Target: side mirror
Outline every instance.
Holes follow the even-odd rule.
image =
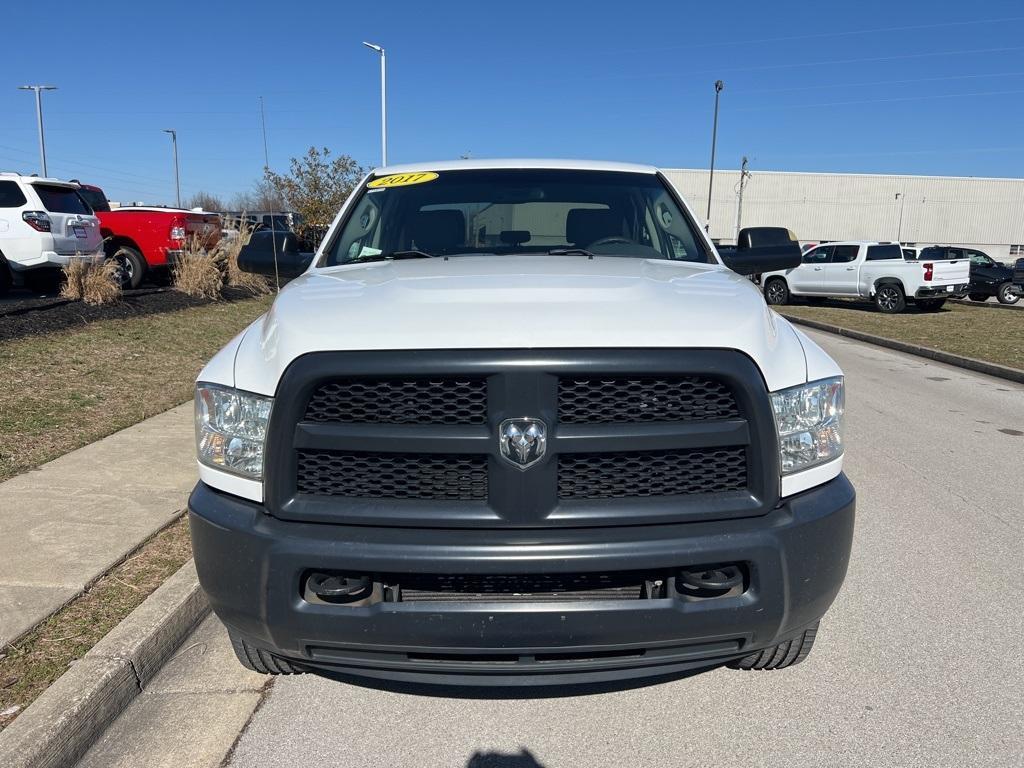
[[[300,249],[300,241],[297,235],[291,231],[273,230],[253,231],[249,242],[241,249],[238,259],[239,268],[243,271],[271,277],[275,277],[275,256],[277,264],[277,274],[284,279],[290,279],[299,276],[308,268],[314,256],[314,252],[305,252]]]
[[[788,229],[780,227],[752,227],[740,230],[735,251],[720,253],[727,267],[740,274],[745,275],[795,268],[801,264],[802,256],[800,247],[792,233]]]

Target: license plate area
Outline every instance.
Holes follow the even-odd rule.
[[[88,234],[86,228],[83,226],[73,226],[72,231],[76,238],[83,239],[87,238]]]

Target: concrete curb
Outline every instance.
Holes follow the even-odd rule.
[[[0,766],[7,768],[56,768],[73,765],[140,692],[181,642],[209,612],[209,606],[199,584],[194,562],[190,560],[68,670],[0,734]]]
[[[783,314],[786,319],[796,324],[903,352],[1015,382],[1024,384],[1024,370],[945,352],[845,328],[821,322]]]

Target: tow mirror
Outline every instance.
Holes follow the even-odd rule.
[[[792,232],[782,227],[752,227],[740,230],[735,250],[721,253],[723,260],[728,267],[739,274],[746,275],[795,268],[801,264],[802,256],[800,246]]]
[[[268,229],[253,232],[248,243],[241,250],[238,257],[239,268],[243,271],[271,277],[275,277],[275,258],[277,263],[276,274],[285,280],[299,276],[308,268],[314,256],[314,252],[305,252],[300,249],[301,244],[297,235],[291,231],[273,230]]]

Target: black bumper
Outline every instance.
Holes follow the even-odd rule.
[[[922,287],[917,290],[915,294],[915,298],[929,299],[930,298],[961,298],[967,294],[969,289],[969,283],[952,285],[952,290],[948,290],[947,286],[935,287]]]
[[[666,675],[719,664],[782,641],[820,618],[834,601],[846,573],[854,528],[855,492],[844,474],[828,483],[786,500],[781,507],[761,517],[685,524],[595,528],[453,530],[349,526],[281,521],[266,514],[261,506],[198,484],[188,502],[195,560],[201,583],[222,622],[257,646],[292,660],[344,674],[414,682],[521,685],[609,681]],[[735,562],[747,566],[749,577],[744,593],[693,602],[673,591],[661,599],[531,602],[384,602],[355,606],[306,602],[301,593],[303,578],[313,569],[366,573],[445,574],[526,574],[593,573],[678,568],[703,564]]]

